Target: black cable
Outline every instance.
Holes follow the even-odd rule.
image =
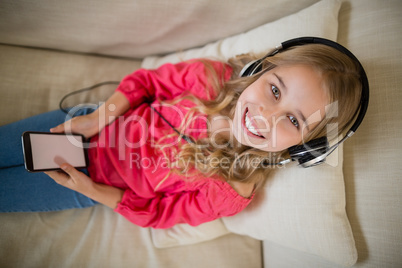
[[[151,109],[157,113],[173,130],[186,141],[189,143],[195,143],[190,137],[179,132],[165,117],[150,104]]]
[[[79,89],[67,94],[61,99],[59,103],[59,107],[64,113],[68,114],[68,109],[67,111],[64,107],[63,109],[63,102],[69,97],[76,94],[91,90],[101,86],[108,85],[117,85],[121,82],[117,81],[105,81],[86,88]]]

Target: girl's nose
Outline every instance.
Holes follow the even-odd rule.
[[[281,112],[279,107],[267,106],[263,105],[259,105],[258,110],[260,115],[264,117],[268,120],[271,120],[271,118],[280,116]]]
[[[271,129],[275,120],[275,112],[272,108],[262,105],[261,104],[258,108],[259,115],[258,116],[258,122],[259,120],[261,125],[263,123],[267,129]]]
[[[275,128],[278,123],[283,119],[286,118],[286,113],[285,109],[284,109],[277,105],[278,106],[272,105],[268,106],[260,105],[258,108],[259,114],[263,119],[270,129]]]
[[[268,107],[268,106],[264,104],[260,104],[258,107],[259,115],[263,116],[267,116],[272,113],[272,107]]]

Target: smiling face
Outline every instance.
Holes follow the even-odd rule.
[[[311,68],[306,65],[287,65],[277,67],[265,73],[257,80],[245,89],[239,97],[236,108],[232,126],[232,132],[234,136],[241,144],[253,147],[264,151],[273,152],[278,152],[300,143],[305,135],[310,131],[322,120],[325,110],[325,106],[329,103],[328,98],[324,89],[320,73]]]

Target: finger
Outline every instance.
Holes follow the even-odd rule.
[[[67,183],[70,178],[69,175],[63,172],[57,171],[46,171],[48,172],[43,172],[47,175],[52,178],[55,182],[59,184],[64,185]]]
[[[65,172],[72,178],[79,176],[82,173],[76,169],[71,165],[67,163],[64,163],[59,167]]]
[[[50,129],[50,132],[55,133],[63,133],[64,131],[64,124],[65,123],[61,124],[55,127]]]

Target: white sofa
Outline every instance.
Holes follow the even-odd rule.
[[[217,1],[211,0],[138,1],[133,0],[95,1],[3,0],[0,5],[0,125],[57,108],[60,100],[68,92],[108,80],[120,80],[127,74],[141,67],[153,68],[163,63],[203,56],[225,59],[233,54],[248,52],[260,53],[287,39],[304,35],[316,35],[335,40],[347,47],[360,59],[367,72],[370,84],[370,104],[365,120],[357,132],[330,160],[326,167],[305,171],[293,166],[279,172],[269,180],[266,187],[249,209],[236,216],[192,228],[184,225],[163,231],[136,227],[106,207],[98,206],[88,209],[41,213],[20,213],[0,214],[0,267],[293,267],[402,267],[402,172],[399,149],[402,144],[401,76],[402,70],[402,2],[397,0],[325,0],[320,2],[316,0]],[[110,85],[69,99],[66,104],[73,105],[83,102],[97,103],[107,97],[114,89]]]

